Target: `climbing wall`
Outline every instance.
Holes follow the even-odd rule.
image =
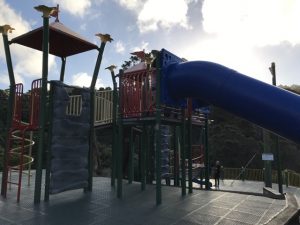
[[[170,174],[170,161],[169,157],[170,153],[170,140],[169,142],[170,136],[170,131],[168,126],[164,125],[162,125],[161,128],[161,156],[162,160],[161,166],[162,174],[162,178],[165,178],[169,176]]]
[[[51,82],[51,87],[53,95],[53,106],[51,126],[52,126],[51,133],[51,168],[50,189],[50,193],[53,194],[69,190],[87,187],[88,183],[88,162],[90,127],[90,91],[87,89],[82,89],[76,88],[76,92],[80,94],[82,99],[79,113],[75,115],[67,114],[67,108],[70,101],[70,92],[75,88],[65,85],[58,81]]]

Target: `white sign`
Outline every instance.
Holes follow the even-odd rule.
[[[272,153],[263,153],[262,156],[262,160],[265,161],[273,161],[274,159],[274,157]]]

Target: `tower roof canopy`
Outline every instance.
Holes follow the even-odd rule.
[[[56,56],[62,57],[66,57],[87,51],[98,48],[97,45],[90,42],[65,26],[59,22],[54,22],[49,25],[49,53]],[[42,51],[43,27],[38,28],[33,30],[29,32],[14,38],[11,41],[11,43],[15,43],[32,48],[38,50]]]

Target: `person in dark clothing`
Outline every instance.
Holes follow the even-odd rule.
[[[215,171],[214,175],[215,183],[215,187],[218,188],[219,188],[219,182],[221,170],[220,162],[218,161],[216,161]]]

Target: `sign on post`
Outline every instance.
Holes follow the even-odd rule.
[[[271,153],[262,153],[262,160],[265,161],[273,161],[274,159],[274,155]]]

